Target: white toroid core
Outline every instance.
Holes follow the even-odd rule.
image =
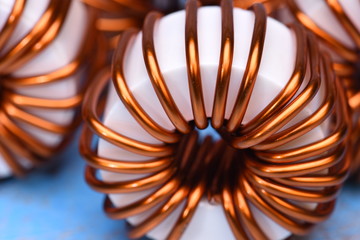
[[[24,77],[49,73],[67,65],[75,58],[82,46],[83,41],[87,28],[88,17],[86,8],[79,0],[72,1],[63,25],[57,37],[43,51],[14,73],[11,74],[16,77]],[[52,83],[41,85],[17,88],[17,92],[27,96],[52,99],[62,99],[74,96],[78,93],[82,74],[81,71],[71,76]],[[25,9],[15,30],[5,47],[1,49],[0,54],[7,51],[30,31],[43,14],[51,0],[28,0],[25,5]],[[70,124],[73,121],[75,110],[53,110],[49,109],[43,110],[26,108],[25,111],[53,122],[57,124],[64,125]],[[24,123],[19,125],[27,132],[44,143],[51,147],[56,146],[62,141],[64,136],[39,129],[30,125]],[[3,27],[11,11],[16,0],[2,1],[0,8],[0,29]],[[7,165],[0,154],[0,178],[7,177],[12,175],[11,169]],[[30,165],[25,159],[19,159],[24,165]]]
[[[293,74],[296,54],[296,41],[294,33],[284,25],[268,17],[265,44],[259,73],[245,117],[243,122],[248,122],[268,104],[284,87]],[[169,89],[180,111],[188,122],[194,119],[191,106],[187,76],[185,48],[185,11],[180,11],[164,17],[158,21],[154,31],[155,49],[162,74]],[[218,6],[199,7],[198,14],[198,38],[201,73],[204,98],[207,116],[211,117],[220,54],[221,36],[221,10]],[[152,86],[143,60],[142,49],[142,36],[140,32],[129,45],[124,66],[126,81],[131,92],[142,107],[159,125],[171,130],[175,129],[163,109]],[[246,65],[253,32],[254,20],[253,12],[234,8],[234,30],[235,38],[233,62],[225,118],[228,118],[233,107]],[[228,224],[221,206],[211,204],[204,200],[198,206],[194,216],[184,233],[181,239],[233,239],[234,237]],[[121,134],[134,139],[148,143],[161,143],[145,131],[133,118],[119,99],[112,85],[111,87],[104,116],[104,125]],[[100,139],[98,147],[99,156],[112,159],[133,160],[146,160],[150,158],[127,151]],[[271,239],[283,239],[289,236],[290,232],[281,227],[250,204],[255,217],[265,234]],[[149,232],[147,236],[156,239],[165,239],[180,213],[181,204],[164,222]],[[136,201],[152,193],[155,189],[145,191],[122,194],[110,194],[110,198],[116,207],[120,207]],[[281,148],[289,148],[294,145],[299,146],[321,139],[327,134],[325,127],[319,126],[302,137]],[[323,90],[320,90],[311,103],[294,119],[289,124],[291,125],[313,113],[319,106],[323,97]],[[145,175],[123,174],[101,171],[102,179],[109,182],[120,181],[140,178]],[[136,225],[152,213],[157,208],[156,207],[142,214],[128,218],[129,223]]]

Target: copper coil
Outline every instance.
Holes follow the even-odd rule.
[[[288,0],[287,4],[289,8],[292,12],[298,21],[315,34],[322,42],[344,60],[334,62],[334,68],[338,76],[350,76],[354,74],[355,68],[353,64],[359,61],[360,41],[360,33],[359,31],[346,13],[343,7],[338,0],[323,0],[334,15],[339,24],[342,26],[354,44],[355,48],[348,47],[322,28],[310,17],[303,12],[298,5],[295,0]]]
[[[352,130],[351,134],[349,138],[351,148],[350,148],[352,163],[351,169],[351,174],[352,178],[359,182],[360,176],[359,172],[360,166],[360,152],[358,149],[359,144],[360,144],[359,140],[360,130],[360,89],[358,85],[358,78],[347,78],[343,77],[342,80],[344,84],[347,91],[347,96],[349,108],[350,117],[352,120]]]
[[[357,172],[360,166],[360,154],[357,149],[358,143],[358,138],[360,130],[359,116],[360,96],[360,85],[356,76],[358,69],[357,65],[360,60],[360,33],[346,12],[339,0],[323,0],[326,5],[331,11],[331,13],[335,16],[337,21],[343,28],[353,43],[355,47],[353,48],[347,46],[338,40],[332,35],[324,29],[319,26],[313,19],[305,14],[294,0],[289,0],[288,3],[289,8],[298,21],[311,31],[322,41],[324,45],[341,58],[336,60],[333,56],[333,67],[336,73],[342,80],[347,92],[348,103],[350,107],[350,113],[353,119],[353,128],[351,140],[352,144],[352,155],[353,163],[352,172]]]
[[[138,102],[128,87],[124,73],[124,60],[127,48],[137,31],[131,30],[125,31],[121,38],[113,60],[112,71],[105,69],[89,88],[84,99],[83,114],[86,123],[80,141],[80,152],[87,161],[86,180],[93,189],[106,194],[131,193],[157,188],[154,192],[125,206],[118,207],[107,197],[104,203],[104,209],[108,216],[115,219],[127,218],[154,209],[153,213],[130,230],[129,237],[136,238],[143,236],[164,221],[181,203],[185,202],[175,224],[166,239],[179,239],[189,224],[201,200],[222,206],[229,225],[236,239],[268,239],[262,227],[255,218],[250,204],[291,233],[301,235],[308,233],[315,224],[324,221],[333,210],[337,194],[347,176],[350,162],[347,154],[349,125],[350,121],[344,89],[332,71],[329,56],[320,52],[315,37],[296,23],[291,26],[297,41],[297,54],[293,74],[284,88],[260,113],[247,123],[243,121],[256,80],[260,65],[265,38],[265,29],[267,20],[265,8],[259,3],[250,8],[255,14],[254,29],[245,72],[238,93],[236,102],[229,119],[224,118],[230,78],[234,47],[233,8],[231,0],[221,0],[222,24],[222,39],[214,103],[211,118],[206,117],[200,68],[196,20],[199,2],[195,0],[187,2],[186,13],[185,40],[188,80],[194,121],[186,122],[167,86],[157,60],[153,37],[154,26],[160,17],[160,13],[150,13],[145,20],[142,37],[143,56],[151,83],[164,110],[177,131],[169,131],[154,121]],[[123,135],[106,126],[101,119],[105,103],[104,93],[111,77],[119,98],[132,116],[150,135],[159,140],[163,144],[149,144]],[[144,161],[132,161],[100,157],[94,144],[94,139],[100,139],[117,147],[153,159]],[[295,141],[328,120],[329,134],[322,139],[307,144],[284,149],[279,148]],[[290,126],[286,125],[305,108],[315,96],[322,85],[325,95],[321,104],[311,115]],[[126,174],[146,174],[143,178],[127,181],[105,181],[98,177],[98,170]],[[203,140],[198,139],[196,130],[207,128],[208,123],[221,134],[223,140],[215,141],[208,137]],[[309,208],[303,203],[315,203],[315,208]],[[305,83],[306,72],[310,73],[310,79]]]
[[[99,12],[98,17],[96,21],[96,28],[101,32],[105,33],[109,38],[109,45],[111,48],[115,48],[120,37],[120,33],[130,28],[135,27],[141,27],[146,14],[152,10],[160,10],[163,12],[169,12],[175,10],[177,7],[177,1],[167,1],[164,9],[160,9],[155,7],[155,0],[81,0],[86,4],[95,9]]]
[[[252,6],[253,4],[257,3],[261,3],[265,6],[266,10],[268,13],[272,13],[273,11],[278,9],[285,1],[286,0],[233,0],[233,3],[234,7],[238,7],[241,8],[246,9]],[[219,4],[221,0],[201,0],[201,3],[204,5],[214,4],[218,5]]]
[[[100,12],[96,25],[98,30],[107,33],[110,37],[109,43],[114,49],[117,45],[117,41],[122,36],[118,34],[132,27],[141,27],[147,13],[153,10],[158,10],[167,13],[179,9],[180,1],[167,1],[165,8],[159,9],[156,5],[154,0],[81,0],[86,4],[96,9]],[[254,3],[259,2],[264,4],[268,12],[271,12],[278,8],[285,0],[234,0],[234,6],[246,9]],[[201,0],[202,4],[206,5],[215,4],[219,4],[219,0]]]
[[[56,39],[65,20],[71,4],[71,0],[61,1],[51,0],[47,8],[32,30],[7,51],[3,53],[0,59],[1,94],[0,117],[0,153],[14,174],[19,177],[24,175],[28,171],[28,167],[23,166],[19,161],[20,157],[26,159],[35,167],[47,161],[46,159],[52,156],[62,148],[70,139],[81,118],[78,110],[83,98],[83,92],[88,81],[83,81],[79,87],[76,95],[68,98],[58,99],[51,99],[29,96],[19,91],[24,87],[31,87],[46,86],[52,83],[61,81],[84,70],[85,66],[95,69],[100,67],[99,62],[87,60],[94,41],[88,41],[79,51],[74,59],[65,66],[45,74],[20,77],[14,76],[15,72],[39,54]],[[0,45],[2,49],[12,36],[26,5],[26,1],[16,0],[6,23],[1,30],[0,39]],[[38,116],[32,111],[47,110],[55,111],[72,110],[77,112],[72,122],[66,126],[48,120],[46,116]],[[62,136],[62,140],[57,146],[50,146],[24,129],[24,124],[30,125],[35,129]],[[94,31],[90,31],[94,22],[95,16],[92,12],[86,38],[94,39]],[[101,53],[98,58],[101,59]]]

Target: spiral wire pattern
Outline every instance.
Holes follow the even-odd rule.
[[[142,24],[147,13],[155,9],[155,5],[154,0],[81,0],[86,4],[98,11],[98,17],[96,21],[96,27],[99,31],[104,33],[110,38],[108,43],[111,48],[115,48],[120,37],[120,33],[128,29],[133,27],[140,28]],[[174,11],[177,7],[177,1],[167,1],[169,2],[166,7],[167,9],[161,9],[162,11],[167,12]]]
[[[279,8],[279,6],[283,4],[286,1],[284,0],[233,0],[233,3],[234,7],[243,8],[241,9],[246,9],[252,6],[253,4],[258,3],[262,3],[265,7],[267,12],[270,13],[271,13]],[[221,0],[200,0],[201,4],[206,5],[214,4],[218,5]]]
[[[81,0],[86,4],[95,9],[99,12],[96,24],[96,28],[100,31],[109,35],[110,36],[109,45],[115,48],[120,37],[120,33],[130,28],[137,27],[137,28],[141,27],[147,13],[154,9],[158,10],[155,5],[154,0],[85,0]],[[234,0],[234,6],[242,8],[247,8],[256,2],[260,2],[264,4],[268,12],[274,11],[285,0]],[[160,10],[165,13],[174,11],[179,8],[179,1],[174,1],[168,0],[165,9]],[[218,4],[220,0],[201,0],[201,3],[205,5],[214,4]]]
[[[20,93],[16,90],[23,87],[34,87],[60,81],[80,71],[87,65],[97,69],[95,62],[86,61],[92,43],[91,41],[82,48],[71,62],[65,66],[52,72],[46,74],[21,77],[16,77],[11,74],[31,60],[43,50],[57,37],[66,18],[71,2],[70,0],[60,1],[52,0],[45,11],[32,30],[15,44],[12,48],[2,54],[0,58],[1,95],[0,120],[0,153],[9,167],[16,176],[23,176],[28,170],[17,159],[24,158],[30,161],[33,166],[37,166],[45,162],[47,158],[51,156],[66,144],[70,138],[71,134],[80,121],[80,113],[70,125],[60,125],[37,115],[31,113],[26,109],[49,109],[53,110],[70,109],[76,110],[82,101],[84,86],[79,90],[78,94],[72,97],[61,99],[48,99],[36,97],[31,97]],[[12,35],[21,17],[25,7],[26,0],[16,0],[9,16],[5,24],[0,32],[0,48],[3,48]],[[25,131],[22,126],[23,123],[29,124],[38,129],[64,136],[63,140],[57,147],[51,147],[44,143]],[[93,32],[88,31],[88,37],[93,38]],[[94,14],[92,14],[92,19],[94,19]]]
[[[355,48],[351,48],[346,46],[338,40],[325,30],[316,24],[313,19],[312,19],[303,12],[301,10],[297,4],[294,0],[288,0],[287,4],[290,9],[298,21],[311,31],[333,51],[337,53],[337,54],[347,62],[334,62],[334,68],[338,75],[343,76],[348,76],[353,74],[354,68],[353,64],[359,61],[360,41],[360,33],[359,31],[346,13],[343,7],[338,0],[323,0],[329,8],[336,18],[337,20],[346,31],[348,35],[354,43]]]
[[[238,239],[264,239],[268,238],[255,218],[250,205],[254,206],[274,221],[292,233],[301,235],[307,233],[313,225],[325,220],[333,210],[337,194],[348,173],[349,159],[346,154],[349,117],[347,111],[345,93],[341,91],[342,86],[331,70],[329,56],[321,55],[314,36],[295,23],[291,27],[297,38],[297,55],[293,74],[284,88],[259,114],[245,125],[243,121],[259,70],[264,43],[267,18],[265,8],[259,3],[250,8],[255,14],[254,30],[246,67],[235,105],[229,119],[224,119],[232,62],[234,43],[233,14],[233,4],[231,0],[221,0],[222,24],[222,40],[212,117],[208,119],[205,114],[199,58],[196,21],[199,1],[189,0],[186,7],[185,39],[188,80],[194,121],[186,122],[167,87],[156,57],[153,36],[154,26],[161,15],[155,12],[150,13],[146,18],[143,29],[143,56],[152,85],[168,117],[176,128],[175,132],[164,129],[147,114],[128,88],[124,74],[124,58],[130,41],[138,31],[128,30],[123,33],[114,56],[112,70],[104,70],[90,87],[85,97],[83,115],[86,122],[80,141],[80,151],[87,162],[86,179],[89,185],[97,191],[107,194],[138,192],[156,187],[155,191],[144,198],[122,207],[114,206],[109,197],[105,198],[104,209],[109,217],[116,219],[127,218],[156,207],[155,212],[131,229],[128,236],[137,238],[145,235],[163,221],[184,201],[184,206],[167,239],[179,239],[189,223],[200,201],[206,200],[212,203],[221,205],[234,235]],[[101,116],[105,103],[104,93],[111,77],[118,96],[136,121],[149,133],[164,144],[148,144],[115,132],[101,122]],[[100,157],[93,143],[95,136],[121,148],[154,159],[145,161],[130,161]],[[277,149],[297,139],[327,120],[331,121],[329,134],[322,139],[306,145],[284,150]],[[286,125],[312,100],[322,84],[325,88],[325,95],[319,108],[306,118],[290,126]],[[104,181],[98,177],[98,170],[130,174],[150,174],[140,179],[112,182]],[[209,137],[199,140],[196,128],[205,129],[210,121],[212,127],[220,133],[223,140],[216,141]],[[315,208],[308,208],[302,203],[316,203]],[[307,71],[312,75],[306,84],[304,79]],[[300,87],[305,83],[305,88]]]
[[[98,19],[96,24],[97,28],[101,31],[112,32],[120,32],[125,30],[131,27],[137,27],[141,26],[141,20],[151,8],[150,1],[138,0],[131,1],[127,0],[83,0],[84,3],[94,8],[106,13],[113,14],[124,15],[118,18],[110,18],[104,17]]]
[[[339,24],[341,25],[351,39],[355,46],[355,48],[351,48],[345,45],[335,38],[329,33],[316,24],[313,20],[302,11],[294,0],[288,0],[288,6],[298,21],[315,34],[330,50],[334,52],[344,60],[341,61],[333,60],[333,66],[337,75],[341,78],[347,92],[348,103],[350,107],[350,113],[353,119],[353,130],[350,138],[352,149],[352,153],[353,165],[352,170],[355,174],[360,167],[360,153],[357,149],[358,143],[358,138],[360,131],[360,124],[359,120],[360,108],[360,87],[358,79],[359,69],[356,68],[360,60],[360,33],[346,12],[339,0],[323,0],[334,15]]]

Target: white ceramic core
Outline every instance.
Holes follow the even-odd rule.
[[[244,121],[248,122],[268,104],[284,87],[293,74],[296,54],[296,41],[294,33],[284,25],[272,19],[268,18],[263,56],[258,76]],[[192,112],[187,77],[185,49],[185,11],[180,11],[164,17],[157,23],[154,34],[155,42],[155,48],[159,64],[167,85],[179,109],[188,122],[194,119]],[[198,34],[201,74],[206,111],[207,117],[211,116],[220,53],[221,37],[221,10],[218,6],[201,7],[198,12]],[[170,130],[175,129],[161,106],[149,79],[143,59],[141,42],[142,36],[140,32],[129,46],[125,61],[125,75],[127,83],[134,96],[147,113],[160,125]],[[250,11],[234,9],[234,21],[235,47],[227,105],[225,117],[228,118],[233,107],[245,68],[253,31],[254,19],[254,14]],[[209,204],[205,199],[199,205],[193,218],[181,239],[234,239],[221,206]],[[104,117],[104,124],[115,131],[137,140],[149,143],[161,143],[156,139],[149,135],[132,117],[119,99],[113,87],[111,86]],[[146,160],[151,158],[129,152],[100,139],[98,147],[98,152],[101,157],[126,160]],[[284,229],[251,205],[256,219],[263,230],[270,239],[283,239],[289,236],[290,232]],[[154,239],[165,239],[176,220],[184,203],[182,203],[164,222],[149,232],[147,236]],[[142,198],[156,190],[152,189],[146,191],[124,194],[111,194],[110,198],[116,206],[124,206]],[[327,133],[321,125],[307,134],[283,147],[301,146],[324,137]],[[322,89],[310,104],[289,124],[293,124],[313,113],[320,103],[323,97]],[[101,171],[102,179],[110,182],[137,179],[145,175],[121,174]],[[128,218],[129,223],[136,224],[151,214],[156,207],[147,212]]]
[[[87,12],[84,6],[79,0],[71,1],[71,5],[63,26],[56,39],[45,49],[28,63],[12,74],[17,77],[37,75],[45,74],[51,72],[67,65],[74,59],[82,46],[84,36],[87,29]],[[76,95],[78,90],[81,79],[81,71],[69,77],[53,83],[35,86],[18,88],[16,91],[24,95],[43,98],[58,99],[68,98]],[[34,26],[48,6],[50,0],[27,0],[24,11],[16,28],[12,36],[4,48],[0,52],[3,53],[12,47],[15,43],[26,35]],[[65,125],[71,123],[75,114],[74,110],[45,110],[25,108],[26,111],[58,124]],[[64,136],[39,129],[27,124],[19,125],[27,132],[49,146],[56,146],[62,141]],[[0,3],[0,29],[3,27],[9,15],[16,0],[7,0]],[[0,154],[0,178],[12,175],[11,169],[7,165]],[[24,165],[30,165],[25,159],[19,159]]]

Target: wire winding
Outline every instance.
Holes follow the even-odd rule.
[[[80,151],[87,161],[86,180],[92,188],[105,194],[138,192],[156,187],[154,192],[125,206],[116,207],[107,196],[104,205],[106,214],[113,219],[127,218],[154,208],[154,212],[130,230],[130,238],[139,238],[164,221],[181,203],[185,203],[167,239],[180,239],[201,201],[221,205],[236,239],[264,239],[268,238],[254,216],[251,206],[254,206],[271,219],[294,234],[306,234],[315,224],[325,220],[333,210],[337,194],[348,173],[350,162],[346,151],[348,147],[349,117],[346,98],[341,84],[332,71],[329,56],[321,53],[313,35],[307,32],[297,23],[291,26],[297,41],[297,56],[293,74],[284,88],[259,114],[246,124],[242,123],[257,76],[264,43],[267,18],[265,8],[260,4],[253,5],[250,9],[255,15],[253,34],[245,72],[230,119],[224,119],[224,111],[230,78],[234,39],[232,12],[232,0],[221,0],[222,24],[222,40],[213,110],[210,119],[205,115],[199,59],[196,20],[199,1],[189,0],[186,7],[185,41],[188,79],[194,121],[186,122],[169,91],[158,64],[153,39],[154,24],[162,16],[157,13],[151,13],[146,17],[143,29],[143,55],[152,85],[167,115],[177,129],[173,133],[166,130],[147,114],[131,92],[127,85],[123,67],[126,51],[137,30],[127,30],[122,35],[113,60],[112,70],[106,68],[91,85],[84,99],[83,115],[86,122],[80,141]],[[113,84],[121,100],[135,120],[151,135],[164,144],[157,145],[144,143],[113,131],[100,121],[105,102],[103,95],[108,84]],[[94,138],[100,138],[128,151],[153,158],[146,161],[130,161],[100,157],[93,143]],[[305,145],[285,148],[286,144],[292,143],[324,122],[329,122],[328,135],[324,138]],[[288,127],[289,122],[312,101],[320,88],[324,88],[325,95],[321,104],[311,115]],[[139,174],[147,173],[145,177],[136,180],[108,182],[102,180],[97,176],[98,169],[116,173]],[[196,128],[205,129],[208,123],[221,134],[222,140],[216,141],[210,137],[200,140]],[[307,71],[310,75],[308,82],[305,81]],[[314,204],[310,209],[308,203]]]
[[[29,96],[20,92],[21,88],[34,88],[62,81],[70,76],[80,73],[84,68],[89,67],[94,70],[90,70],[89,77],[99,66],[99,62],[88,60],[93,41],[87,41],[70,63],[60,68],[46,74],[18,77],[12,74],[40,53],[56,39],[64,23],[71,4],[71,0],[60,1],[52,0],[31,31],[0,56],[0,82],[1,92],[0,115],[0,153],[14,174],[19,177],[24,175],[29,169],[18,161],[22,158],[27,159],[34,167],[44,163],[51,156],[62,148],[69,141],[74,130],[80,122],[80,114],[76,114],[71,124],[63,125],[48,120],[46,116],[38,116],[32,111],[43,110],[55,111],[73,110],[77,112],[82,101],[85,88],[87,81],[83,81],[78,88],[78,93],[68,98],[58,99],[51,99]],[[4,26],[0,32],[0,48],[4,47],[12,36],[26,5],[26,0],[16,0]],[[24,124],[30,125],[37,130],[62,135],[63,139],[57,146],[50,146],[35,137],[24,129]],[[86,38],[95,39],[91,26],[94,22],[95,16],[92,11]]]

